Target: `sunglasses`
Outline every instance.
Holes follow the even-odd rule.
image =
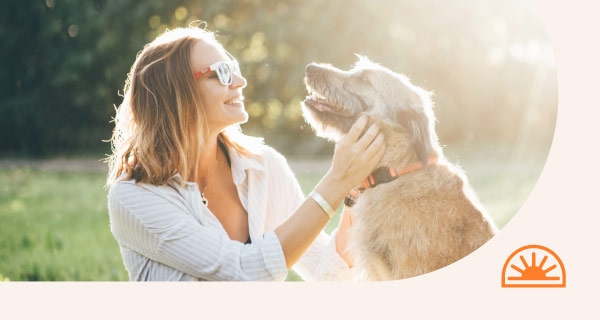
[[[226,61],[217,62],[194,73],[194,77],[197,78],[201,77],[211,71],[215,71],[221,84],[225,86],[231,85],[233,81],[233,74],[240,74],[239,68],[236,62]]]

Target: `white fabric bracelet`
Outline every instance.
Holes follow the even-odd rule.
[[[328,203],[320,194],[313,190],[308,196],[312,198],[325,212],[329,217],[331,219],[335,213],[331,207]]]

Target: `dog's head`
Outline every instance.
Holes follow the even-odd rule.
[[[410,83],[409,79],[367,59],[359,55],[359,61],[347,72],[326,64],[309,64],[306,69],[305,84],[309,94],[302,104],[303,115],[315,130],[317,135],[337,142],[362,114],[368,114],[373,121],[380,123],[380,127],[385,127],[403,135],[407,141],[402,141],[412,147],[420,161],[427,164],[427,158],[432,155],[433,150],[437,144],[435,134],[433,130],[434,119],[430,94],[424,90]],[[397,141],[387,141],[388,145],[401,142]],[[386,140],[391,137],[386,136]]]

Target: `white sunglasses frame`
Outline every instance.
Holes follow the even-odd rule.
[[[233,75],[239,73],[238,69],[236,69],[233,62],[229,61],[218,61],[209,66],[202,69],[194,73],[194,78],[198,78],[202,76],[211,71],[215,71],[221,84],[225,86],[230,86],[233,82]],[[226,75],[222,74],[222,69],[218,67],[223,64],[225,64],[231,73],[230,78],[229,76],[229,81],[225,81]]]

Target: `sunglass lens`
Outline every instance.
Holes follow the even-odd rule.
[[[218,65],[217,71],[220,80],[223,85],[231,85],[232,81],[232,74],[231,67],[226,63],[222,63]]]

